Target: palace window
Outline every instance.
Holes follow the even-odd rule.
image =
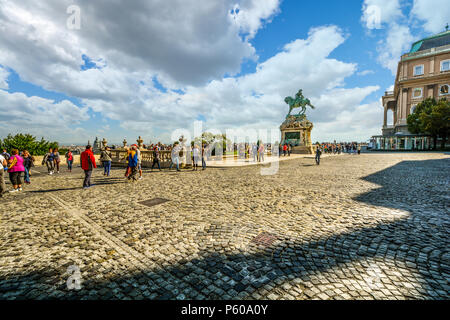
[[[414,113],[417,106],[418,105],[412,105],[410,110],[410,114],[413,114]]]
[[[423,88],[416,88],[413,90],[413,94],[412,98],[415,99],[419,99],[423,97]]]
[[[424,73],[424,65],[416,65],[418,66],[414,66],[414,76],[416,76],[423,75]]]
[[[441,62],[441,72],[448,71],[450,71],[450,60],[445,60]]]
[[[443,85],[441,85],[439,91],[439,95],[448,95],[449,93],[449,85],[447,84]]]

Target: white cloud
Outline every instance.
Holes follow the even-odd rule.
[[[322,125],[335,121],[340,113],[345,112],[350,121],[356,115],[352,113],[364,99],[379,88],[375,86],[349,89],[340,88],[344,83],[345,78],[355,73],[357,68],[355,64],[342,62],[328,57],[331,52],[345,41],[341,31],[335,27],[311,29],[308,39],[294,41],[286,45],[283,51],[258,65],[254,73],[235,78],[216,80],[203,87],[187,87],[184,94],[154,92],[151,88],[141,85],[137,91],[139,96],[146,96],[147,99],[136,98],[137,104],[126,107],[116,103],[101,101],[85,101],[86,104],[114,119],[122,119],[124,128],[149,136],[162,129],[189,128],[200,114],[206,117],[205,127],[222,130],[239,127],[256,128],[269,128],[278,127],[287,112],[288,108],[284,101],[286,96],[295,94],[299,88],[303,88],[305,96],[310,97],[318,110],[308,112],[312,121],[316,122],[315,137],[319,137],[330,134],[322,129]]]
[[[26,132],[51,138],[55,140],[70,139],[74,137],[74,134],[80,134],[79,130],[75,132],[70,126],[81,124],[79,123],[89,119],[86,107],[80,108],[66,100],[59,102],[34,96],[29,97],[22,93],[10,93],[0,89],[0,136],[5,136],[10,133]]]
[[[66,76],[68,72],[78,71],[82,62],[81,55],[86,54],[95,60],[102,59],[109,65],[128,72],[148,72],[158,76],[163,83],[172,88],[182,87],[186,85],[201,85],[210,80],[222,78],[223,75],[239,73],[241,64],[245,59],[256,59],[255,50],[248,41],[240,36],[241,31],[254,35],[264,22],[277,12],[279,4],[278,0],[243,0],[233,1],[187,0],[153,1],[138,0],[130,2],[101,0],[80,3],[81,13],[81,30],[69,30],[66,26],[66,8],[74,2],[70,0],[50,0],[37,2],[29,0],[19,2],[4,0],[0,2],[0,29],[2,29],[0,62],[13,68],[27,80],[35,81],[39,78],[40,85],[48,86],[50,78]],[[236,1],[242,9],[236,17],[236,22],[230,18],[230,12]]]
[[[414,0],[414,4],[411,13],[412,16],[424,22],[423,26],[427,32],[438,33],[444,31],[447,23],[450,23],[450,6],[448,0]]]
[[[364,70],[359,72],[358,71],[357,75],[362,76],[371,75],[369,74],[373,74],[376,73],[372,70]]]
[[[277,13],[280,4],[280,0],[244,0],[234,6],[232,11],[230,15],[235,23],[239,26],[241,32],[249,34],[249,38],[253,38],[258,30],[260,29],[264,21],[265,20],[270,19],[273,15]]]
[[[3,69],[0,65],[0,89],[8,89],[9,87],[7,80],[9,76],[9,72],[4,68]]]
[[[393,75],[396,75],[398,64],[400,60],[401,55],[408,51],[415,39],[412,35],[410,30],[408,26],[404,25],[399,25],[395,23],[392,23],[388,32],[387,38],[378,45],[377,49],[379,53],[379,57],[378,60],[383,66],[391,71]]]
[[[353,112],[357,109],[364,114],[369,112],[360,105],[377,87],[343,89],[345,79],[356,72],[358,65],[329,58],[330,53],[345,41],[342,31],[334,26],[311,29],[307,39],[298,39],[286,45],[281,52],[257,65],[256,72],[239,77],[223,78],[224,74],[232,75],[239,71],[242,60],[255,57],[255,49],[240,34],[247,33],[250,38],[278,11],[279,1],[238,1],[241,10],[236,21],[230,18],[230,12],[236,1],[195,1],[191,0],[114,2],[103,0],[81,3],[82,22],[80,31],[67,31],[65,10],[71,1],[48,0],[36,3],[26,0],[17,3],[7,0],[0,3],[0,29],[4,30],[0,39],[0,64],[12,68],[25,80],[42,86],[46,89],[59,92],[81,99],[85,108],[79,108],[68,102],[56,104],[49,100],[2,92],[1,100],[5,106],[16,99],[14,113],[1,109],[3,131],[24,127],[37,131],[56,132],[64,137],[73,132],[67,125],[72,121],[84,121],[88,119],[86,107],[100,113],[104,117],[119,121],[123,131],[110,133],[106,127],[99,129],[109,134],[108,140],[122,141],[123,134],[166,135],[173,129],[190,127],[200,114],[206,118],[205,127],[223,129],[242,126],[266,128],[279,126],[289,109],[283,99],[288,95],[294,95],[300,87],[319,109],[309,114],[316,123],[315,132],[319,135],[330,134],[325,129],[345,111],[347,122],[361,115]],[[103,68],[80,71],[82,53],[97,61],[104,61]],[[154,78],[169,89],[182,88],[185,94],[168,91],[164,93],[155,87]],[[87,133],[78,127],[78,133],[83,136]],[[348,136],[354,135],[350,126]],[[360,118],[362,127],[365,120]]]

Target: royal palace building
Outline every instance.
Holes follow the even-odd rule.
[[[402,56],[398,66],[393,92],[386,92],[382,99],[384,110],[384,121],[381,136],[374,136],[372,139],[375,149],[382,150],[429,150],[433,144],[432,137],[425,135],[413,135],[408,131],[407,122],[408,115],[414,112],[416,105],[427,98],[434,98],[438,100],[444,98],[449,99],[450,73],[450,30],[432,36],[414,43],[410,51]],[[392,118],[392,124],[388,124],[388,118]]]

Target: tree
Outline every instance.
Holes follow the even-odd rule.
[[[437,137],[441,136],[441,148],[444,149],[447,138],[450,132],[450,102],[445,99],[441,99],[438,103],[434,98],[428,98],[417,105],[413,113],[408,116],[407,121],[409,131],[414,134],[428,134],[432,136],[434,141],[434,149],[436,149],[437,141]]]
[[[27,150],[33,155],[43,155],[47,152],[49,148],[53,148],[58,147],[58,142],[51,142],[47,141],[42,138],[39,142],[35,137],[30,134],[25,134],[19,133],[14,136],[10,133],[7,137],[0,141],[0,146],[2,149],[4,148],[10,151],[13,149],[17,149],[20,151]]]

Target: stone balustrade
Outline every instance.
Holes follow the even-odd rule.
[[[127,167],[127,150],[111,150],[112,158],[112,166],[120,166]],[[152,167],[154,155],[153,151],[141,151],[142,163],[142,167]],[[167,150],[163,150],[165,151],[160,151],[160,163],[162,168],[169,168],[171,161],[171,151]]]

